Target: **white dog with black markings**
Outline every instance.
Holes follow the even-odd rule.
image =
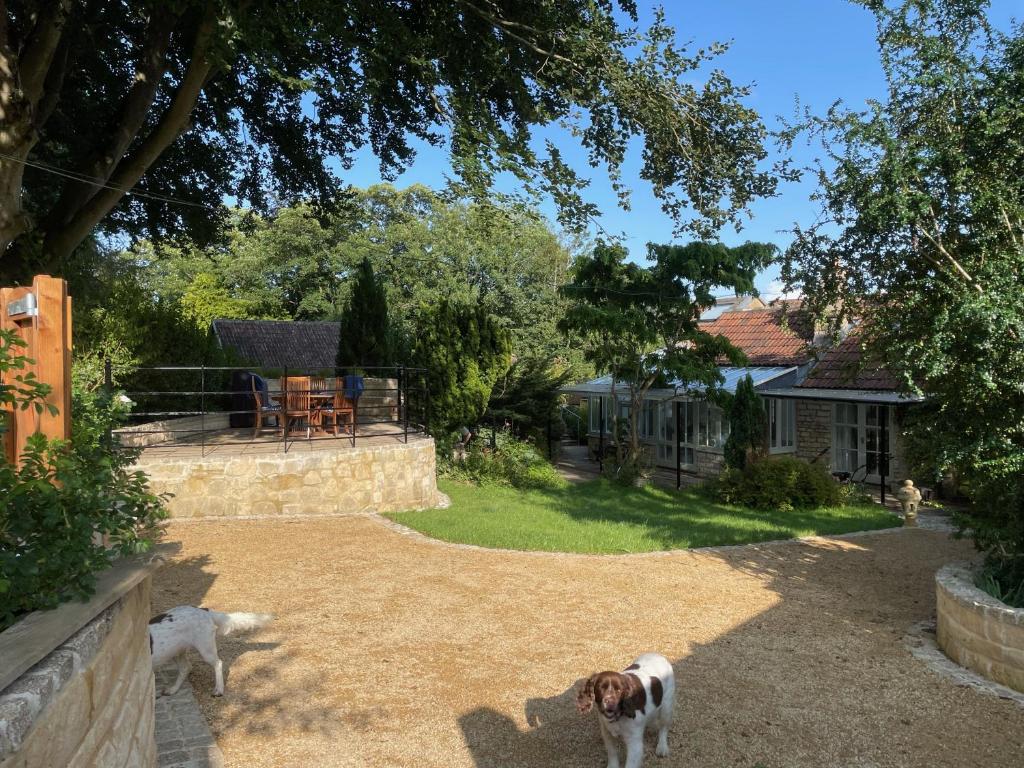
[[[149,620],[150,647],[154,671],[172,659],[177,661],[178,677],[172,686],[162,691],[166,695],[172,695],[179,690],[191,669],[187,653],[190,648],[195,649],[204,660],[213,667],[215,675],[214,696],[221,696],[224,692],[223,666],[217,652],[216,637],[264,627],[273,619],[272,615],[248,613],[224,613],[192,606],[178,606]]]
[[[583,685],[577,694],[577,709],[584,714],[589,713],[596,703],[601,733],[608,755],[608,768],[619,768],[620,764],[616,737],[625,742],[626,752],[625,768],[640,768],[643,757],[643,739],[646,728],[658,728],[656,755],[663,758],[669,754],[668,735],[674,704],[674,675],[672,666],[664,656],[654,653],[644,653],[622,672],[607,671],[594,674]]]

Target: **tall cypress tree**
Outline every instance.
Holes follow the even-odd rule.
[[[394,336],[390,323],[385,285],[376,276],[368,258],[364,258],[357,270],[351,296],[344,308],[340,320],[339,344],[336,361],[337,367],[342,369],[383,367],[395,364]]]
[[[763,449],[765,437],[765,420],[763,400],[756,391],[750,374],[738,382],[735,393],[728,404],[727,411],[730,423],[730,433],[724,446],[725,463],[730,467],[743,470],[746,465],[749,452]]]

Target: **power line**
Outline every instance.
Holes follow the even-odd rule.
[[[130,188],[125,188],[107,184],[103,180],[41,163],[25,160],[0,152],[0,158],[68,179],[119,192],[123,194],[150,199],[160,202],[188,206],[214,212],[219,209],[208,205],[143,191],[134,191]]]

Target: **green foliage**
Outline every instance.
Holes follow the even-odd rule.
[[[977,575],[976,585],[989,595],[1011,607],[1024,608],[1024,568],[1014,568],[1012,563],[1004,561],[987,563]]]
[[[113,450],[107,441],[108,430],[119,422],[127,405],[120,398],[101,391],[75,391],[73,431],[71,441],[48,441],[42,434],[29,437],[18,468],[0,458],[0,631],[29,611],[52,608],[69,599],[84,599],[93,592],[96,572],[106,567],[115,556],[147,550],[155,535],[155,525],[164,515],[161,499],[147,492],[145,475],[132,469],[136,456],[133,452]],[[10,346],[0,348],[0,361],[11,365]],[[110,549],[96,541],[96,535],[109,537]],[[20,403],[35,395],[18,393]]]
[[[715,498],[726,503],[733,503],[760,510],[789,510],[840,506],[844,501],[840,488],[824,467],[787,456],[766,458],[749,462],[744,469],[725,469],[718,478],[706,484],[707,491]]]
[[[499,377],[492,391],[486,414],[487,420],[492,423],[509,423],[515,433],[521,436],[532,435],[538,440],[546,439],[550,427],[552,439],[559,439],[565,430],[559,413],[560,395],[559,390],[570,378],[571,372],[566,370],[558,371],[556,362],[550,358],[535,357],[515,361],[507,371]]]
[[[205,244],[221,223],[216,209],[227,194],[264,215],[284,200],[311,199],[326,206],[339,202],[343,170],[365,146],[375,153],[387,178],[414,161],[416,140],[449,149],[456,191],[484,199],[500,174],[512,174],[527,195],[550,193],[564,222],[582,231],[598,211],[582,197],[593,167],[604,167],[624,204],[630,193],[620,178],[628,146],[642,146],[640,174],[678,226],[709,233],[739,219],[754,198],[775,191],[776,175],[761,167],[766,131],[756,112],[744,103],[749,92],[716,68],[698,81],[726,45],[713,43],[687,51],[659,12],[648,29],[638,27],[636,6],[583,0],[524,0],[514,3],[385,0],[369,3],[288,2],[148,3],[137,0],[115,4],[71,3],[67,18],[31,0],[14,0],[7,9],[11,38],[24,42],[4,75],[19,87],[5,145],[9,152],[102,181],[105,189],[70,176],[0,169],[11,198],[0,201],[21,226],[0,229],[0,253],[27,273],[34,248],[49,271],[99,222],[105,233],[158,236],[181,230]],[[566,160],[566,148],[537,140],[533,128],[562,123],[583,148],[587,165],[581,177]],[[157,197],[123,197],[144,175],[144,188],[193,205],[170,204]],[[25,245],[16,255],[6,248],[10,238]]]
[[[561,290],[570,303],[560,326],[583,349],[587,360],[599,371],[611,374],[619,394],[627,394],[631,405],[625,440],[617,441],[617,468],[636,467],[641,458],[638,418],[645,394],[656,384],[666,385],[671,380],[686,382],[686,391],[713,399],[722,380],[717,365],[724,358],[737,365],[743,361],[742,353],[723,336],[711,336],[699,323],[701,309],[714,304],[713,290],[725,287],[737,293],[754,293],[754,276],[772,261],[777,249],[771,244],[748,243],[732,248],[720,244],[648,245],[648,267],[629,262],[624,247],[599,242],[590,256],[579,259],[573,267],[572,282]],[[617,411],[611,431],[619,434]],[[635,470],[628,470],[624,476],[632,476]]]
[[[375,275],[370,260],[364,257],[357,270],[350,298],[341,314],[337,358],[338,369],[350,369],[358,366],[373,368],[396,365],[395,341],[390,321],[385,286]]]
[[[353,190],[344,212],[320,217],[308,204],[283,208],[266,217],[239,210],[230,215],[225,243],[203,248],[187,242],[136,245],[125,257],[144,268],[146,287],[162,301],[182,304],[208,274],[216,276],[216,284],[201,292],[206,316],[310,320],[334,320],[350,298],[363,261],[369,259],[376,279],[384,286],[395,339],[413,334],[417,308],[444,299],[482,305],[512,332],[515,357],[553,357],[563,366],[583,372],[582,356],[555,328],[565,304],[556,291],[566,275],[572,251],[533,208],[511,201],[476,203],[454,200],[418,185],[401,190],[383,184],[364,190]]]
[[[990,560],[1019,563],[1024,559],[1024,398],[1024,154],[1024,35],[1018,26],[1007,36],[990,29],[984,14],[988,3],[915,0],[897,3],[866,2],[878,18],[879,44],[890,93],[863,113],[839,108],[800,127],[821,135],[836,170],[819,170],[822,225],[799,231],[787,255],[789,280],[802,283],[811,309],[839,321],[857,316],[870,354],[898,377],[902,390],[926,395],[928,401],[909,410],[905,435],[919,475],[935,479],[949,472],[959,478],[972,506],[958,521]]]
[[[729,400],[725,410],[730,422],[730,432],[724,446],[724,456],[727,466],[734,469],[743,470],[748,462],[748,454],[763,451],[765,440],[765,425],[764,402],[755,390],[752,378],[749,374],[737,384],[735,393]]]
[[[49,385],[39,381],[33,372],[23,369],[33,362],[22,353],[27,346],[26,342],[13,330],[0,329],[0,388],[0,436],[9,428],[2,412],[17,409],[26,410],[30,408],[41,414],[45,408],[56,414],[56,408],[49,406],[44,401],[52,389]]]
[[[412,342],[411,358],[412,366],[425,369],[429,390],[430,427],[433,434],[443,434],[457,431],[460,427],[476,425],[484,413],[496,381],[509,367],[511,360],[511,341],[508,331],[482,307],[462,305],[443,300],[435,306],[422,308],[417,317],[417,332]]]
[[[533,441],[519,440],[510,430],[499,430],[495,435],[497,445],[493,448],[478,437],[471,443],[464,462],[453,462],[444,442],[439,446],[438,471],[440,476],[465,482],[470,482],[480,485],[494,485],[521,488],[561,488],[567,483],[553,466],[536,447]],[[454,442],[453,438],[447,444]]]

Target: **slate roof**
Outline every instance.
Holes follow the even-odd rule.
[[[854,333],[849,335],[834,347],[822,353],[818,363],[814,366],[799,387],[806,388],[884,391],[896,390],[896,381],[881,365],[865,359],[859,334]]]
[[[721,334],[746,354],[750,366],[761,366],[800,365],[813,359],[809,344],[813,337],[813,321],[802,311],[785,311],[781,308],[767,308],[724,313],[713,320],[701,322],[701,329],[712,334]]]
[[[255,320],[227,320],[219,319],[213,321],[213,330],[218,342],[223,349],[232,351],[245,364],[264,369],[292,369],[315,372],[334,368],[339,340],[339,322]]]

